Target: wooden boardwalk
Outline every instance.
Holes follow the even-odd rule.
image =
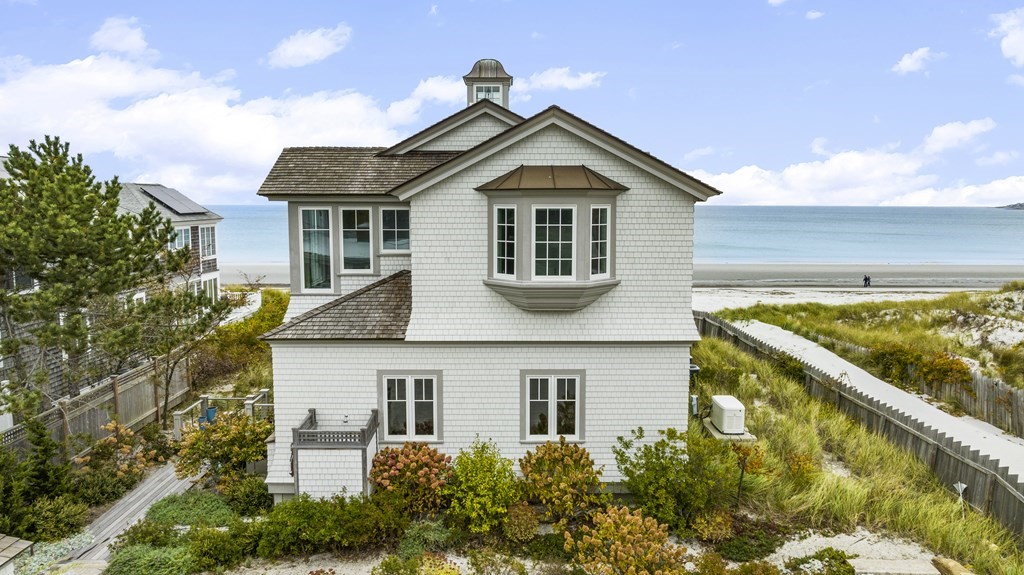
[[[94,539],[92,544],[73,553],[70,558],[77,560],[96,561],[104,561],[110,558],[108,546],[120,534],[129,527],[143,518],[151,505],[155,502],[169,495],[183,492],[193,485],[194,479],[176,479],[173,463],[167,463],[163,467],[155,469],[138,485],[92,523],[87,529],[93,534]]]

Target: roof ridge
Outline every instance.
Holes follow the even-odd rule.
[[[400,270],[391,275],[376,281],[361,288],[316,307],[293,318],[289,321],[261,335],[259,339],[265,339],[273,336],[297,324],[326,311],[345,303],[407,275],[411,274],[411,270]]]

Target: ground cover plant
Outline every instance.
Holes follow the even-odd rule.
[[[707,338],[694,347],[693,358],[703,368],[693,383],[694,391],[706,398],[719,392],[734,395],[747,406],[747,426],[763,447],[766,472],[750,477],[745,482],[743,505],[758,514],[799,525],[845,531],[861,524],[869,529],[884,530],[915,540],[938,552],[972,565],[979,573],[1024,574],[1024,557],[1016,537],[990,518],[970,510],[962,520],[959,503],[914,456],[848,419],[833,407],[809,398],[799,383],[786,375],[773,362],[755,359],[721,340]],[[826,452],[850,469],[849,477],[824,472],[822,468]]]
[[[898,302],[870,302],[842,305],[828,305],[813,303],[785,305],[757,305],[740,310],[724,310],[718,315],[729,320],[753,319],[779,326],[812,339],[822,337],[849,343],[876,351],[877,358],[864,357],[838,346],[836,352],[881,377],[894,377],[899,384],[905,376],[904,363],[927,360],[941,364],[944,357],[951,354],[977,360],[987,374],[1024,389],[1024,342],[1010,338],[1006,340],[999,335],[1003,329],[1019,329],[1024,321],[1024,292],[1021,282],[1006,284],[1000,291],[975,294],[963,292],[953,293],[939,299]],[[942,374],[932,373],[941,380]]]

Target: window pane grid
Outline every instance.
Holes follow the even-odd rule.
[[[410,250],[410,234],[409,209],[381,209],[382,226],[382,250],[391,251],[406,250]]]
[[[385,379],[387,435],[393,437],[434,437],[436,433],[435,377],[389,377]]]
[[[344,270],[371,270],[371,236],[370,209],[342,209],[342,234],[343,266]]]
[[[495,274],[515,276],[515,253],[516,249],[515,236],[515,208],[496,208],[496,228],[495,233],[496,251]]]
[[[573,208],[535,208],[535,266],[534,275],[540,277],[573,277]]]
[[[528,395],[528,435],[552,437],[557,436],[574,436],[578,434],[578,404],[579,377],[532,377],[527,379]]]
[[[595,276],[608,274],[608,207],[594,207],[591,211],[591,275]]]

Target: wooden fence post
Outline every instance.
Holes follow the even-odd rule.
[[[120,402],[118,380],[118,376],[114,374],[111,378],[111,383],[113,398],[113,407],[114,415],[116,419],[120,420]]]

